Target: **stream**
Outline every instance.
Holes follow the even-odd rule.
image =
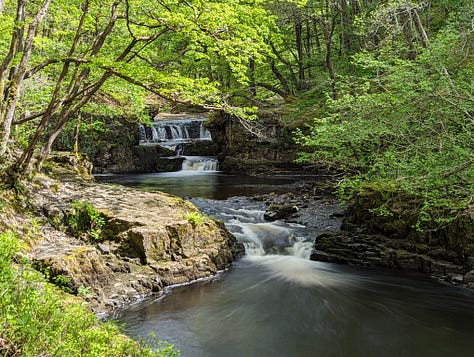
[[[290,222],[279,221],[269,222],[264,219],[265,203],[261,195],[302,194],[302,183],[309,178],[293,176],[254,177],[237,175],[225,175],[219,172],[217,158],[200,156],[184,156],[182,171],[134,175],[99,176],[100,181],[117,183],[146,190],[159,190],[190,199],[203,213],[223,221],[227,227],[245,247],[246,255],[237,260],[230,269],[212,278],[184,286],[168,287],[157,298],[136,304],[119,312],[116,318],[125,325],[125,332],[135,338],[147,341],[165,340],[175,345],[183,357],[228,357],[385,356],[474,356],[474,291],[442,284],[425,276],[318,262],[309,260],[314,237],[328,229],[338,229],[341,223],[334,213],[342,209],[334,200],[321,198],[299,211],[299,218]],[[153,122],[152,127],[140,127],[140,142],[145,145],[163,145],[174,148],[177,156],[185,155],[186,143],[212,139],[203,125],[203,118]]]
[[[299,178],[227,176],[217,172],[181,172],[110,177],[101,180],[152,190],[158,189],[188,198],[206,214],[224,221],[227,227],[246,246],[246,256],[236,261],[229,271],[222,272],[211,279],[184,286],[168,288],[157,298],[129,307],[118,314],[117,319],[126,325],[126,331],[131,337],[147,340],[151,334],[160,340],[167,340],[180,350],[183,357],[256,356],[289,357],[298,356],[471,356],[474,348],[474,295],[471,290],[444,285],[424,276],[318,262],[308,260],[312,237],[325,230],[337,228],[340,222],[330,216],[337,209],[337,205],[323,200],[310,207],[314,219],[305,224],[277,222],[267,222],[263,219],[264,203],[251,197],[258,193],[298,191]]]

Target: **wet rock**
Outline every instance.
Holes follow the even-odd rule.
[[[474,285],[474,270],[471,270],[464,275],[463,279],[466,284]]]
[[[277,204],[271,204],[268,208],[264,214],[264,219],[268,221],[273,221],[281,219],[287,219],[290,217],[299,210],[297,206],[289,204],[285,204],[281,205]]]
[[[316,238],[310,259],[314,260],[337,263],[344,263],[374,267],[380,267],[405,271],[421,272],[435,276],[441,279],[453,282],[463,281],[459,277],[465,268],[461,265],[446,260],[441,260],[440,249],[435,249],[436,253],[430,256],[430,251],[422,243],[420,248],[416,243],[391,238],[381,235],[342,231],[332,231],[321,234]],[[428,253],[423,255],[416,251]],[[448,253],[444,258],[450,257]]]

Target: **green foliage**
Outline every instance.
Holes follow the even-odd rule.
[[[56,289],[53,285],[46,283],[41,274],[35,271],[28,266],[15,264],[13,259],[18,249],[19,244],[14,232],[0,233],[0,349],[2,356],[138,356],[177,356],[178,352],[168,344],[157,344],[157,349],[153,350],[137,343],[121,334],[119,327],[111,322],[101,323],[93,313],[89,312],[84,305]]]
[[[91,296],[90,291],[91,286],[84,286],[82,285],[78,287],[78,293],[77,291],[78,296],[82,297],[83,298],[89,298]]]
[[[102,229],[106,222],[104,216],[98,211],[95,208],[91,203],[73,202],[71,205],[71,211],[68,215],[68,228],[73,236],[79,237],[85,234],[90,239],[94,241],[99,241],[103,239],[102,234]]]
[[[248,110],[235,108],[229,98],[236,88],[245,87],[249,82],[248,70],[250,63],[264,63],[269,49],[267,39],[276,21],[263,6],[263,2],[233,1],[156,1],[146,0],[116,1],[92,1],[74,0],[70,2],[53,2],[41,12],[37,3],[7,1],[1,14],[0,39],[0,108],[0,152],[3,157],[11,143],[29,153],[18,158],[14,167],[22,176],[32,167],[32,158],[39,153],[38,167],[43,162],[58,134],[73,118],[79,119],[73,126],[83,130],[82,119],[93,116],[122,117],[143,121],[150,118],[146,106],[150,102],[158,103],[164,99],[187,105],[195,105],[247,114]],[[45,14],[44,18],[40,16],[38,29],[31,27],[35,36],[32,47],[16,32],[40,14]],[[26,21],[15,23],[16,12],[25,14]],[[9,83],[9,78],[19,70],[16,83]],[[17,65],[23,56],[25,64],[21,68]],[[13,113],[13,126],[8,113]]]
[[[474,88],[472,80],[474,71],[472,34],[457,23],[443,29],[431,41],[427,49],[420,50],[415,60],[394,57],[384,58],[372,52],[362,52],[354,57],[354,64],[366,74],[358,77],[347,77],[340,83],[338,100],[328,100],[329,109],[325,115],[315,119],[308,132],[299,129],[296,135],[299,143],[308,148],[300,157],[300,161],[307,162],[319,161],[345,170],[352,178],[343,182],[339,192],[350,196],[371,182],[382,182],[386,185],[406,193],[420,202],[418,228],[428,227],[435,222],[441,223],[453,218],[461,210],[473,201],[474,183],[474,126],[472,106],[474,99]],[[379,214],[387,214],[385,207],[380,207]]]
[[[194,225],[198,225],[203,223],[205,219],[205,216],[199,212],[188,212],[187,214],[186,212],[185,218],[187,221]]]

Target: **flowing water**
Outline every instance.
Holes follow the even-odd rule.
[[[213,279],[186,286],[167,289],[159,298],[141,303],[119,313],[118,320],[126,324],[126,332],[134,337],[147,339],[150,334],[172,343],[180,350],[183,357],[217,357],[268,356],[277,357],[310,356],[472,356],[474,349],[474,294],[470,290],[444,285],[420,276],[317,262],[307,260],[311,244],[311,237],[327,228],[335,228],[340,224],[327,213],[327,204],[322,203],[314,205],[314,215],[320,218],[319,224],[308,227],[280,222],[265,222],[263,218],[264,207],[262,203],[247,197],[236,197],[239,186],[231,185],[244,177],[228,177],[229,186],[221,173],[208,174],[215,178],[199,182],[200,173],[182,176],[171,185],[167,180],[166,174],[130,177],[126,183],[150,189],[161,189],[196,198],[191,200],[206,214],[222,219],[239,240],[245,243],[247,255],[236,262],[230,270],[221,273]],[[254,178],[247,177],[242,192],[256,193],[258,187],[267,192],[271,188],[284,191],[297,189],[297,184],[289,178]],[[214,187],[203,190],[203,182]]]
[[[233,267],[211,279],[180,287],[167,288],[158,298],[140,303],[120,312],[116,318],[125,324],[126,332],[133,337],[147,340],[150,335],[170,342],[180,349],[182,357],[267,357],[351,356],[474,356],[474,294],[471,290],[444,285],[421,276],[317,262],[308,260],[313,238],[324,230],[337,228],[341,223],[330,214],[338,208],[335,203],[322,201],[312,204],[312,223],[303,225],[295,223],[266,222],[263,217],[265,204],[249,196],[257,193],[299,191],[299,177],[253,177],[224,175],[211,168],[197,165],[197,170],[186,170],[174,173],[101,177],[103,181],[116,182],[144,189],[159,190],[190,198],[204,213],[224,221],[227,227],[245,246],[247,255],[234,263]]]
[[[160,145],[174,151],[176,155],[185,158],[182,165],[182,170],[189,171],[218,171],[218,162],[216,157],[202,156],[184,156],[183,153],[187,144],[202,141],[212,141],[211,134],[204,126],[205,118],[182,119],[154,121],[151,125],[146,127],[140,124],[139,127],[139,141],[140,145]]]

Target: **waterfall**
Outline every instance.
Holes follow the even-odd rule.
[[[155,121],[149,126],[150,130],[148,132],[143,125],[139,123],[140,143],[169,143],[175,143],[190,141],[211,141],[211,133],[204,126],[205,119],[201,118],[197,118],[195,119],[165,120]]]
[[[150,126],[146,127],[139,123],[139,133],[140,145],[159,145],[175,151],[176,157],[184,157],[185,159],[182,164],[182,171],[218,171],[218,161],[216,157],[202,156],[194,156],[184,155],[186,146],[197,142],[208,141],[212,141],[211,133],[204,125],[205,118],[195,118],[191,119],[184,119],[164,120],[154,121]]]
[[[224,222],[228,230],[244,245],[246,254],[249,258],[262,259],[276,255],[297,258],[303,260],[308,261],[312,250],[313,242],[315,233],[303,225],[281,221],[275,221],[269,222],[264,219],[265,206],[260,203],[256,202],[255,203],[245,200],[245,208],[235,208],[235,204],[230,205],[224,201],[213,200],[211,205],[203,199],[195,199],[194,202],[203,212]],[[242,197],[238,204],[242,204]]]
[[[185,159],[182,164],[182,171],[218,171],[218,163],[217,159],[213,157],[191,156],[185,156],[184,155]]]

